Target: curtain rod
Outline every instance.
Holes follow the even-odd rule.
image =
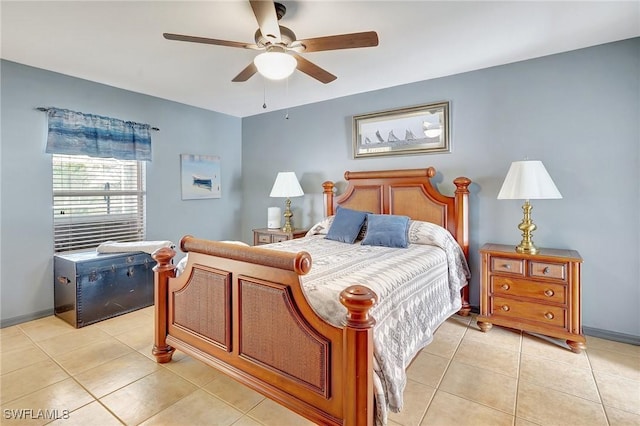
[[[36,107],[35,109],[39,111],[46,112],[51,108],[43,107]],[[157,131],[161,130],[157,127],[150,127],[151,130]]]

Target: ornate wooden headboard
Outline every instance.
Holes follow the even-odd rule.
[[[470,179],[463,177],[458,177],[453,181],[456,186],[454,197],[443,195],[429,181],[437,173],[434,167],[423,169],[391,170],[381,171],[345,172],[344,177],[348,184],[343,194],[336,196],[334,192],[334,182],[323,182],[326,216],[334,214],[338,205],[357,210],[367,211],[377,214],[407,215],[413,219],[435,223],[449,230],[460,245],[468,258],[469,246],[468,217],[468,203]]]

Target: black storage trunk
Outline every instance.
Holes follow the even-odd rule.
[[[149,254],[142,252],[99,254],[95,252],[64,254],[54,256],[54,289],[55,315],[63,319],[78,328],[145,307],[154,305],[154,278],[152,269],[156,263]]]

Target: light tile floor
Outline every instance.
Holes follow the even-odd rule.
[[[176,352],[170,364],[156,364],[152,355],[153,308],[147,308],[77,330],[54,316],[25,323],[0,330],[1,365],[0,424],[51,425],[59,426],[88,425],[233,425],[238,426],[311,424],[300,417],[183,353]],[[516,425],[640,425],[640,347],[589,337],[586,352],[575,354],[550,339],[497,327],[486,333],[479,332],[474,317],[453,316],[438,329],[434,341],[417,356],[409,367],[404,410],[390,415],[389,425]]]

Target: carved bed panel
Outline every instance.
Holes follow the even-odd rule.
[[[185,287],[173,292],[173,306],[171,310],[174,314],[172,322],[173,326],[208,339],[227,351],[231,351],[231,326],[230,322],[231,294],[231,278],[230,273],[200,266],[193,269]]]
[[[383,193],[384,189],[381,185],[359,185],[352,188],[352,190],[348,195],[340,204],[341,206],[355,210],[366,211],[376,214],[381,214],[384,210],[384,206],[383,201],[384,197]]]
[[[408,216],[415,220],[425,221],[435,223],[446,223],[447,212],[448,206],[433,201],[425,192],[422,185],[390,185],[389,188],[389,214],[402,215]]]
[[[329,397],[328,359],[330,342],[310,327],[298,311],[287,288],[274,283],[258,282],[254,279],[243,276],[240,280],[240,315],[239,328],[240,332],[239,349],[240,356],[271,369],[309,388],[325,397]],[[282,353],[278,348],[288,347],[288,352]],[[264,306],[270,307],[267,311]]]

